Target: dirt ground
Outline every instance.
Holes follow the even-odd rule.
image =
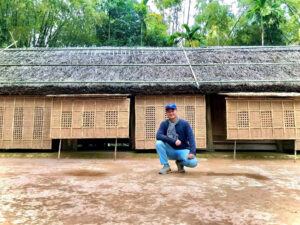
[[[157,171],[161,168],[158,159],[122,159],[115,161],[108,159],[32,159],[0,158],[0,224],[112,224],[248,224],[289,224],[296,225],[300,224],[300,160],[296,164],[291,160],[245,160],[213,159],[199,159],[199,166],[193,169],[188,168],[186,174],[173,173],[166,175],[158,175]],[[171,162],[172,170],[176,171],[175,163]]]

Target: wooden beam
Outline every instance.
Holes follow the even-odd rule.
[[[61,145],[62,139],[60,139],[59,144],[58,155],[58,159],[60,159],[61,149]]]
[[[130,139],[132,148],[130,149],[134,150],[136,149],[135,142],[135,113],[136,113],[135,108],[135,96],[130,98],[130,110],[129,114],[130,118],[129,117],[130,121],[130,126],[129,128],[130,132],[129,136],[130,134]]]
[[[110,98],[110,97],[114,98],[118,97],[116,98],[125,98],[131,95],[127,94],[59,94],[57,95],[46,95],[46,97],[60,97],[58,98],[71,97],[81,98],[89,97],[106,98]]]
[[[211,106],[211,97],[208,95],[206,95],[206,120],[207,138],[207,150],[210,151],[214,150],[213,141],[212,123]]]
[[[234,154],[233,159],[236,160],[236,139],[234,142]]]
[[[118,159],[117,158],[117,142],[118,144],[117,139],[116,137],[115,142],[114,155],[114,160]]]

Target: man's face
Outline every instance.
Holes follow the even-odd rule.
[[[177,110],[171,108],[167,110],[166,109],[166,114],[169,120],[170,119],[175,119],[177,116]]]

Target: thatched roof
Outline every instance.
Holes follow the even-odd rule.
[[[0,94],[55,94],[88,93],[118,93],[135,94],[139,93],[146,94],[169,93],[213,93],[237,91],[280,91],[287,92],[291,91],[300,92],[300,46],[296,47],[223,47],[213,48],[209,47],[201,48],[146,48],[113,48],[109,47],[93,48],[47,48],[13,49],[0,50]]]

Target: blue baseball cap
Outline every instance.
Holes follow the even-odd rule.
[[[166,105],[165,109],[168,110],[169,109],[173,109],[177,110],[177,106],[175,104],[171,103],[167,105]]]

